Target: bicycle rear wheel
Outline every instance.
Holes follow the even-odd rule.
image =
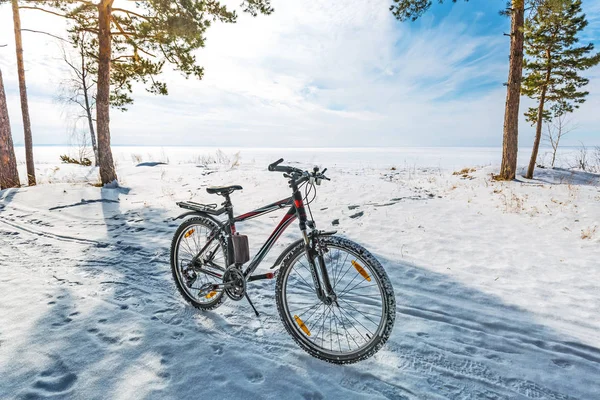
[[[374,355],[384,344],[391,334],[395,318],[395,298],[392,286],[383,268],[376,258],[360,245],[341,237],[327,236],[318,240],[325,251],[324,260],[334,292],[337,297],[336,301],[328,305],[317,298],[309,265],[305,252],[303,242],[293,248],[285,258],[278,276],[276,291],[277,306],[282,321],[288,332],[301,347],[314,357],[333,363],[343,364],[358,362]]]
[[[228,265],[227,258],[226,243],[223,238],[217,237],[211,240],[210,236],[218,226],[210,219],[198,216],[188,219],[179,226],[173,238],[171,248],[171,267],[174,280],[181,295],[192,305],[197,308],[207,310],[213,309],[221,305],[224,299],[222,290],[205,293],[201,291],[202,286],[208,284],[221,284],[222,280],[214,276],[204,273],[200,269],[206,269],[222,275]]]

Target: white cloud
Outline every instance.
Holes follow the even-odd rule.
[[[164,77],[170,89],[169,97],[156,97],[138,89],[135,104],[125,115],[113,110],[111,120],[113,142],[124,144],[171,144],[261,146],[496,145],[501,142],[505,88],[501,85],[507,74],[508,41],[497,31],[487,36],[475,35],[467,23],[458,24],[449,19],[418,32],[410,25],[395,21],[388,10],[388,1],[339,0],[294,2],[274,0],[275,14],[255,18],[243,14],[236,25],[219,24],[210,28],[206,48],[198,51],[198,61],[206,68],[204,81],[187,80],[168,70]],[[51,102],[64,70],[58,58],[58,48],[51,39],[30,34],[24,38],[28,76],[35,141],[46,143],[58,143],[67,141],[67,124],[61,120],[60,107]],[[13,46],[0,49],[0,63],[10,95],[12,123],[18,137],[20,120]],[[23,13],[23,27],[29,23],[59,32],[63,29],[57,18]],[[0,42],[13,42],[9,7],[3,5],[0,9]],[[595,95],[578,114],[588,127],[598,120],[588,104],[598,104]]]

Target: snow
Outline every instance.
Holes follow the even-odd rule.
[[[534,180],[505,183],[492,181],[489,176],[497,170],[498,149],[223,149],[219,163],[209,163],[218,157],[216,149],[115,147],[120,187],[96,188],[97,169],[57,163],[60,147],[35,147],[39,186],[0,191],[0,398],[124,398],[322,399],[327,398],[600,399],[600,176],[579,172],[539,169]],[[285,332],[275,308],[274,280],[251,282],[249,292],[262,315],[256,318],[247,302],[228,302],[213,312],[201,312],[186,304],[177,292],[169,270],[169,245],[183,210],[176,208],[175,201],[217,202],[219,198],[205,192],[206,185],[241,184],[245,189],[231,195],[238,214],[290,195],[281,174],[267,172],[266,165],[280,157],[307,169],[316,163],[327,168],[331,181],[320,186],[312,210],[319,229],[333,229],[331,222],[339,218],[338,233],[364,245],[382,262],[394,286],[397,299],[396,325],[388,343],[374,358],[349,366],[330,365],[306,355]],[[238,231],[248,235],[253,255],[280,219],[283,210],[238,225]],[[297,224],[291,226],[256,272],[266,271],[281,251],[298,236]],[[476,167],[476,171],[452,175],[463,167]]]

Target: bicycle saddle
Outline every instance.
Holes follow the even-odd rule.
[[[207,193],[212,194],[223,194],[227,193],[227,194],[231,193],[236,190],[243,190],[242,186],[238,185],[232,185],[228,186],[221,186],[209,187],[206,189]]]

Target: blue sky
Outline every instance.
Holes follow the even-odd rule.
[[[208,32],[207,47],[198,51],[198,60],[207,70],[203,81],[186,80],[172,70],[164,74],[171,94],[166,97],[155,97],[136,87],[134,104],[127,113],[113,111],[111,121],[113,144],[279,147],[345,146],[496,146],[501,144],[509,40],[503,33],[509,31],[509,20],[497,14],[505,0],[474,0],[433,6],[422,19],[414,23],[396,21],[388,10],[389,0],[308,0],[301,2],[274,0],[275,14],[256,18],[242,15],[236,25],[216,25]],[[66,74],[55,39],[25,34],[25,57],[35,144],[69,143],[73,125],[69,116],[73,112],[54,101],[57,91]],[[15,142],[22,142],[10,7],[0,6],[0,42],[10,45],[0,49],[0,65],[4,75]],[[600,144],[600,123],[596,110],[600,109],[600,68],[596,67],[585,74],[591,79],[588,102],[572,116],[578,128],[566,138],[564,144]],[[591,24],[583,36],[598,45],[600,26],[600,1],[585,0],[583,5]],[[43,26],[60,35],[65,27],[55,17],[22,11],[23,27]],[[520,144],[527,147],[532,141],[533,129],[523,121],[521,125]],[[522,111],[532,102],[523,98]]]

